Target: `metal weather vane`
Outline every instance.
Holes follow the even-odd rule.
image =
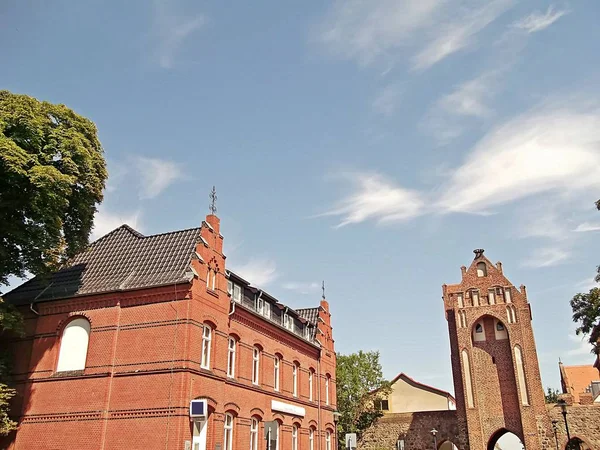
[[[212,215],[215,215],[217,211],[216,202],[218,198],[216,192],[216,188],[214,185],[209,195],[211,202],[209,206],[209,209]]]

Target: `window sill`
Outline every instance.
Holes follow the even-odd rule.
[[[208,288],[207,287],[206,292],[209,294],[217,298],[218,298],[218,293],[214,290],[212,290]]]
[[[54,378],[69,377],[74,377],[83,376],[85,371],[86,370],[83,369],[79,370],[74,370],[55,372],[55,373],[50,376]]]

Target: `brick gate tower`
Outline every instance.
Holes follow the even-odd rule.
[[[460,284],[443,285],[443,295],[451,346],[451,359],[457,405],[457,414],[460,438],[459,448],[474,450],[492,450],[500,437],[509,431],[519,437],[527,450],[542,450],[537,429],[550,427],[546,409],[531,321],[531,312],[524,285],[517,290],[503,274],[501,263],[493,264],[483,255],[484,251],[480,249],[474,251],[475,257],[469,268],[461,267],[462,279]]]

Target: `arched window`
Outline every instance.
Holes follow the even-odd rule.
[[[280,357],[276,355],[275,354],[274,361],[274,390],[279,391],[280,379]]]
[[[470,409],[474,407],[474,403],[472,382],[470,370],[470,364],[468,354],[466,350],[463,350],[461,354],[462,360],[462,366],[466,385],[465,388],[467,400],[467,405]]]
[[[485,331],[483,323],[483,321],[479,321],[481,322],[476,323],[474,328],[473,329],[472,337],[474,342],[479,342],[484,341],[486,340]]]
[[[477,324],[476,325],[475,332],[478,333],[483,333],[483,328],[481,324],[479,323]]]
[[[324,450],[331,450],[331,432],[330,430],[326,430],[326,434],[325,438],[326,442],[326,449]]]
[[[259,450],[258,446],[259,438],[258,432],[259,428],[259,420],[253,417],[251,420],[250,433],[250,450]]]
[[[298,363],[294,363],[292,368],[293,388],[293,395],[294,397],[298,397],[298,377],[299,367]]]
[[[496,319],[495,330],[495,336],[496,340],[503,340],[508,339],[508,334],[506,328],[503,323],[497,320]]]
[[[259,385],[260,380],[259,376],[260,372],[260,355],[261,353],[259,348],[255,346],[253,349],[253,354],[252,377],[252,383],[256,385]]]
[[[211,339],[212,341],[212,329],[208,324],[204,324],[203,329],[202,347],[201,364],[201,368],[210,369]]]
[[[298,450],[298,427],[295,423],[292,428],[292,450]]]
[[[233,438],[233,417],[230,413],[226,413],[224,423],[224,429],[223,450],[232,450]]]
[[[228,342],[228,356],[227,375],[231,378],[235,377],[236,348],[237,343],[234,337],[229,337]]]
[[[477,265],[477,275],[478,277],[482,277],[487,276],[487,268],[485,262],[479,262]]]
[[[309,430],[309,450],[315,450],[314,445],[314,433],[315,431],[313,427],[312,426]]]
[[[521,403],[524,405],[529,405],[527,388],[526,384],[524,367],[521,349],[517,344],[514,348],[515,359],[519,388],[521,396]]]
[[[329,405],[330,403],[330,394],[329,390],[330,384],[330,376],[331,375],[327,374],[325,380],[325,395],[326,405]]]
[[[308,384],[309,382],[309,400],[312,401],[313,401],[313,385],[314,369],[311,368],[309,371]]]
[[[84,370],[86,362],[89,339],[91,329],[89,321],[81,317],[70,321],[63,330],[60,343],[59,355],[56,372],[79,370]]]

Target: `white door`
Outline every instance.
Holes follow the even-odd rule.
[[[206,450],[206,437],[207,433],[206,420],[194,420],[193,425],[192,450]]]

